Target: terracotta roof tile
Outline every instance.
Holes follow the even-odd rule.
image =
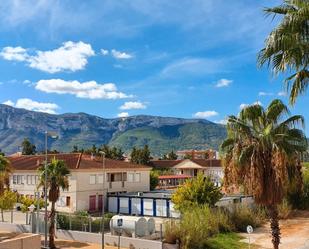
[[[67,154],[52,154],[48,155],[48,163],[54,158],[61,160],[64,160],[68,167],[68,168],[72,170],[77,169],[102,169],[102,158],[91,158],[90,156],[79,153],[69,153]],[[8,157],[14,170],[37,170],[39,166],[44,164],[45,159],[45,155],[20,155],[18,156],[12,156]],[[142,165],[133,164],[128,162],[108,159],[106,159],[105,164],[105,169],[116,169],[141,168],[150,169],[150,167]]]

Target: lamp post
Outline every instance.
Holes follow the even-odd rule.
[[[105,226],[104,221],[105,221],[104,217],[105,213],[104,206],[104,198],[105,182],[105,153],[104,151],[100,151],[100,153],[102,156],[102,165],[103,177],[102,182],[103,186],[102,191],[103,189],[102,196],[102,243],[101,248],[103,249],[105,248],[104,235],[104,224]]]
[[[48,223],[47,220],[47,177],[47,169],[48,161],[47,163],[48,157],[48,136],[49,136],[55,139],[57,138],[57,135],[49,132],[47,131],[45,131],[45,156],[44,175],[44,195],[45,209],[44,216],[45,226],[44,233],[45,237],[44,242],[44,248],[48,249],[47,238]]]

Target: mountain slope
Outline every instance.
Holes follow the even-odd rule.
[[[152,153],[157,154],[165,153],[171,150],[190,149],[217,148],[226,135],[226,131],[224,126],[204,120],[150,116],[144,115],[134,116],[123,119],[119,118],[111,119],[107,119],[83,113],[55,115],[30,111],[11,107],[4,105],[0,105],[0,148],[7,153],[17,152],[22,141],[26,136],[37,146],[38,150],[43,150],[44,146],[44,134],[45,130],[58,132],[59,136],[57,140],[48,139],[49,148],[64,151],[70,151],[74,145],[86,148],[94,144],[98,145],[107,144],[118,146],[127,152],[131,150],[133,146],[142,146],[146,144],[150,146]]]

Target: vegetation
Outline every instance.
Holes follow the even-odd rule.
[[[221,147],[223,152],[225,168],[224,182],[227,187],[233,185],[242,185],[247,193],[253,194],[256,203],[266,206],[270,219],[272,235],[272,240],[274,249],[278,249],[280,241],[280,231],[278,219],[278,210],[277,205],[281,203],[285,195],[288,178],[287,168],[293,166],[297,169],[299,162],[299,154],[307,150],[307,140],[302,130],[298,128],[297,124],[303,124],[304,120],[302,116],[298,115],[290,117],[288,109],[280,100],[273,100],[266,109],[257,104],[246,107],[240,113],[238,117],[234,116],[230,116],[227,123],[228,137],[223,143]],[[284,117],[289,117],[284,120]]]
[[[79,149],[77,145],[74,145],[73,148],[72,153],[76,153],[81,152],[86,154],[90,154],[98,156],[100,156],[100,151],[106,152],[105,153],[105,157],[110,159],[117,160],[124,160],[124,152],[119,148],[115,147],[111,147],[107,145],[102,145],[101,147],[97,148],[96,145],[92,145],[92,147],[91,148],[83,149]]]
[[[4,221],[4,217],[3,212],[5,210],[9,210],[13,209],[17,201],[17,195],[16,193],[9,190],[5,190],[0,196],[0,206],[2,218],[2,221]]]
[[[265,221],[266,215],[265,210],[261,208],[255,207],[257,208],[250,208],[246,205],[245,205],[240,204],[236,205],[234,210],[232,211],[230,215],[231,221],[234,226],[235,230],[241,232],[246,232],[246,229],[248,225],[250,225],[254,228],[261,226],[264,221]]]
[[[135,147],[133,147],[131,154],[131,162],[134,163],[138,164],[149,165],[151,160],[150,151],[148,145],[145,145],[143,148],[139,149]]]
[[[45,173],[47,173],[47,186],[48,198],[51,203],[50,223],[49,234],[49,247],[53,249],[56,248],[54,240],[55,234],[55,216],[56,212],[55,207],[55,203],[58,201],[60,193],[60,189],[68,189],[69,185],[68,176],[70,172],[64,161],[58,160],[54,158],[48,166],[47,168],[47,172],[45,172],[45,167],[43,166],[39,168],[39,186],[45,186]]]
[[[18,198],[18,202],[21,203],[21,207],[20,207],[22,212],[26,212],[29,211],[29,207],[32,205],[36,206],[35,207],[35,209],[37,208],[37,204],[39,204],[39,209],[43,208],[45,206],[45,202],[44,199],[40,198],[39,200],[31,198],[25,196]]]
[[[124,132],[120,133],[113,137],[109,143],[110,146],[114,146],[122,148],[126,152],[130,151],[132,147],[143,147],[146,143],[151,149],[151,153],[154,155],[163,155],[173,150],[177,149],[181,150],[188,149],[206,149],[211,148],[218,149],[220,145],[226,136],[226,130],[224,126],[212,123],[204,122],[200,122],[198,123],[192,123],[177,125],[171,125],[159,127],[147,127],[147,126],[131,129]]]
[[[176,190],[172,196],[172,201],[174,204],[176,209],[183,211],[193,206],[198,205],[204,205],[206,204],[213,207],[218,200],[222,197],[222,194],[219,187],[216,187],[209,177],[206,177],[202,174],[198,174],[197,178],[189,179],[181,186]]]
[[[150,175],[150,190],[155,190],[159,183],[159,175],[157,171],[153,170],[151,170]]]
[[[6,189],[4,188],[9,189],[9,178],[12,171],[11,166],[9,160],[2,155],[0,155],[0,195],[2,195],[5,190]]]
[[[167,154],[164,155],[162,159],[163,160],[177,160],[177,155],[173,150]]]
[[[274,16],[281,15],[282,17],[281,21],[275,29],[270,33],[265,42],[265,47],[260,52],[258,60],[260,65],[268,64],[276,74],[288,72],[293,72],[294,73],[285,80],[287,88],[290,92],[290,103],[294,105],[298,95],[305,92],[309,82],[309,72],[308,68],[309,60],[308,56],[309,52],[308,39],[309,41],[309,26],[308,22],[309,16],[309,4],[308,0],[285,0],[284,3],[279,6],[265,9],[266,14]]]
[[[233,233],[220,233],[208,239],[206,243],[205,244],[205,249],[247,249],[249,244],[239,241],[243,238],[237,234]]]
[[[22,149],[22,154],[25,155],[32,155],[36,154],[36,146],[30,142],[31,141],[27,138],[24,138],[24,139],[21,145]]]

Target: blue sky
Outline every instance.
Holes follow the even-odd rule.
[[[277,22],[265,17],[262,11],[263,7],[277,5],[280,1],[237,0],[233,1],[221,0],[118,0],[90,0],[86,1],[76,0],[3,0],[0,4],[0,82],[0,102],[19,107],[53,113],[84,112],[107,118],[131,115],[144,114],[190,118],[205,118],[215,122],[223,122],[228,114],[238,114],[241,106],[259,101],[265,106],[274,98],[280,98],[287,101],[282,84],[283,77],[273,77],[266,68],[256,69],[256,54],[263,46],[264,39]],[[303,114],[309,121],[309,115],[306,107],[309,103],[309,95],[300,97],[292,112]]]

